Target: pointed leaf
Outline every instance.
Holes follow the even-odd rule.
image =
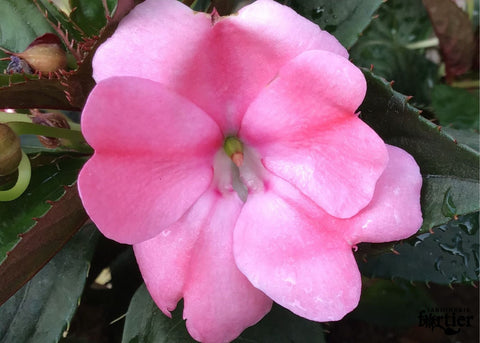
[[[151,298],[145,286],[143,284],[137,291],[132,299],[127,314],[122,343],[182,343],[195,342],[186,331],[185,322],[182,318],[183,306],[179,305],[176,310],[172,312],[172,319],[168,318],[160,311]],[[261,321],[254,326],[246,329],[233,343],[249,342],[254,343],[287,343],[291,342],[302,343],[324,343],[323,330],[321,324],[303,319],[278,306],[274,305],[271,312],[264,317]]]
[[[451,137],[441,131],[439,127],[420,116],[420,111],[409,105],[406,97],[394,91],[389,84],[369,71],[363,70],[367,80],[367,94],[361,108],[361,118],[375,130],[387,143],[401,147],[411,154],[419,165],[424,178],[424,185],[422,193],[422,208],[424,219],[423,231],[429,230],[432,226],[446,223],[450,218],[444,216],[442,212],[442,206],[446,191],[450,188],[455,201],[457,202],[457,216],[479,210],[478,182],[479,176],[479,154],[467,146],[460,144]]]
[[[31,0],[3,0],[0,9],[0,46],[14,52],[18,52],[22,51],[36,38],[47,32],[53,32],[52,28]]]
[[[76,185],[64,189],[64,185],[71,185],[76,179],[79,168],[85,163],[83,159],[65,159],[33,169],[31,183],[23,195],[14,201],[0,203],[0,277],[2,281],[0,285],[0,302],[1,304],[27,281],[53,256],[78,229],[87,218],[77,192]]]
[[[411,241],[396,245],[397,254],[392,253],[373,256],[362,256],[364,247],[360,247],[357,260],[362,274],[372,277],[387,278],[400,278],[411,281],[426,282],[432,282],[441,284],[464,283],[470,283],[479,279],[479,224],[478,213],[465,216],[434,229],[433,234],[429,233],[420,234]]]
[[[346,1],[324,0],[293,0],[290,6],[303,16],[319,25],[323,29],[333,34],[346,48],[350,48],[357,40],[359,36],[370,22],[374,13],[383,1],[381,0],[358,0]]]
[[[429,175],[424,178],[422,193],[422,207],[424,214],[424,221],[422,227],[422,231],[424,232],[453,218],[460,214],[464,214],[476,212],[480,210],[480,198],[478,186],[478,180],[458,178],[454,177],[434,175]],[[439,196],[443,193],[443,197]]]
[[[122,343],[149,343],[153,342],[160,343],[192,343],[197,342],[191,338],[186,329],[184,321],[182,318],[182,306],[178,306],[176,310],[172,312],[172,319],[165,316],[156,305],[151,298],[144,284],[136,292],[132,299],[126,315],[126,320],[123,333]]]
[[[442,127],[442,131],[448,135],[455,138],[458,144],[461,144],[469,147],[475,151],[480,152],[480,137],[479,133],[472,130],[464,130],[456,129],[449,127]]]
[[[29,282],[4,304],[0,308],[0,342],[5,343],[17,343],[58,342],[66,331],[77,307],[84,287],[96,241],[99,236],[96,227],[90,224],[81,229],[54,258]]]

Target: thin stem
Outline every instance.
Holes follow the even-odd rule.
[[[22,158],[18,167],[18,176],[16,184],[11,188],[7,190],[0,190],[0,201],[10,201],[14,200],[19,197],[20,197],[27,188],[30,182],[31,174],[31,165],[28,157],[22,150]]]
[[[439,40],[436,36],[432,38],[416,42],[406,45],[406,48],[409,49],[416,50],[414,49],[419,49],[430,48],[439,46]]]
[[[475,9],[475,5],[474,0],[467,0],[467,7],[466,11],[471,21],[472,17],[473,19],[473,14]]]
[[[9,127],[18,135],[26,134],[30,134],[43,136],[48,137],[60,138],[69,141],[64,143],[65,147],[72,150],[83,153],[92,153],[93,151],[91,147],[87,144],[81,132],[74,130],[60,128],[44,126],[26,122],[8,122]]]
[[[0,111],[0,123],[19,122],[33,123],[30,116],[26,114],[16,113],[11,113]],[[74,122],[65,117],[69,125],[71,130],[80,131],[81,131],[81,127],[80,124]],[[55,112],[57,111],[53,111],[51,112]]]
[[[452,82],[451,86],[453,87],[460,88],[470,89],[473,88],[479,88],[480,86],[480,81],[478,80],[466,80],[462,81]]]
[[[2,123],[17,122],[21,122],[32,123],[31,118],[24,114],[15,113],[1,112],[0,110],[0,122]]]

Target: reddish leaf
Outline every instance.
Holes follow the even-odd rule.
[[[52,207],[44,216],[36,219],[37,223],[32,229],[21,235],[21,239],[17,245],[7,254],[7,258],[0,266],[0,305],[4,302],[26,283],[32,277],[52,258],[83,224],[88,218],[80,200],[76,184],[69,187],[65,187],[65,193],[63,197],[57,201],[51,203]]]
[[[463,11],[451,0],[422,0],[429,14],[435,32],[440,42],[440,49],[446,68],[447,80],[451,80],[456,76],[464,73],[471,69],[475,50],[475,40],[472,26],[467,14]]]
[[[72,106],[65,97],[64,88],[58,79],[28,79],[23,82],[15,83],[9,86],[0,87],[0,108],[42,108],[61,109],[74,110],[79,109]],[[8,77],[8,75],[1,75],[1,80]]]

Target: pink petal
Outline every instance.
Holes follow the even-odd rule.
[[[126,77],[109,79],[99,83],[90,94],[82,116],[82,130],[87,140],[95,150],[95,154],[82,169],[79,178],[79,188],[83,203],[88,213],[105,236],[124,243],[134,243],[153,237],[167,226],[178,220],[208,187],[213,177],[211,164],[215,153],[223,140],[217,125],[197,107],[159,84],[148,80]]]
[[[298,15],[291,9],[269,0],[258,1],[242,9],[238,15],[222,18],[213,26],[210,16],[202,13],[195,13],[175,0],[153,1],[148,0],[135,8],[120,25],[115,34],[97,50],[93,64],[95,79],[99,80],[116,75],[131,75],[152,79],[167,85],[192,101],[212,116],[226,134],[235,134],[242,117],[251,102],[265,85],[273,79],[280,67],[302,52],[314,49],[324,49],[347,57],[347,52],[334,37],[320,30],[317,25]]]
[[[247,327],[256,323],[270,310],[272,301],[260,291],[253,287],[243,274],[242,275],[234,263],[232,242],[233,228],[242,204],[235,194],[220,196],[213,192],[206,192],[182,220],[170,227],[163,233],[149,241],[134,245],[135,252],[143,277],[153,298],[164,314],[173,309],[180,298],[184,296],[184,317],[187,321],[187,329],[194,339],[207,343],[224,342],[233,340]]]
[[[387,146],[389,154],[389,162],[384,172],[377,183],[374,196],[370,204],[356,216],[350,219],[338,222],[339,227],[353,244],[360,242],[385,242],[403,239],[415,234],[422,224],[422,215],[420,203],[420,194],[422,183],[422,178],[418,166],[412,157],[402,149],[392,146]]]
[[[181,219],[165,229],[158,235],[150,240],[138,243],[133,246],[138,265],[150,294],[162,312],[170,317],[170,312],[176,308],[178,302],[183,296],[183,288],[190,269],[190,263],[193,249],[198,238],[201,233],[205,220],[211,212],[215,202],[215,198],[207,191]]]
[[[193,11],[179,1],[173,0],[147,0],[135,7],[120,23],[112,36],[98,48],[93,59],[93,77],[97,82],[113,76],[135,76],[160,81],[171,80],[183,72],[183,68],[194,61],[196,51],[203,43],[202,37],[207,37],[211,29],[211,20],[208,14],[201,14],[195,15]]]
[[[224,20],[229,20],[241,27],[243,31],[252,33],[255,32],[265,41],[272,41],[287,49],[291,49],[290,53],[293,58],[301,52],[311,50],[325,50],[339,55],[348,58],[348,52],[333,35],[321,30],[319,26],[299,15],[288,6],[282,6],[277,2],[269,0],[258,0],[250,5],[242,8],[237,15],[230,16]]]
[[[234,241],[234,254],[238,267],[248,278],[252,284],[278,303],[295,313],[310,320],[321,321],[339,320],[356,306],[360,297],[361,283],[360,275],[350,247],[336,232],[327,226],[322,226],[322,219],[329,216],[324,214],[290,185],[284,181],[272,176],[269,185],[270,189],[266,192],[250,194],[243,208],[235,228]]]
[[[344,58],[326,51],[311,51],[304,53],[293,60],[280,70],[278,77],[269,85],[262,92],[252,104],[243,119],[239,137],[248,145],[255,146],[263,158],[263,163],[268,170],[290,182],[330,214],[342,218],[351,217],[368,204],[372,198],[376,182],[386,166],[388,156],[385,145],[378,135],[353,113],[362,102],[366,89],[365,80],[360,70]]]

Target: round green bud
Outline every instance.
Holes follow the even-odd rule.
[[[22,152],[20,144],[20,138],[15,133],[8,125],[0,123],[0,176],[8,175],[16,171],[19,165],[22,158]]]

